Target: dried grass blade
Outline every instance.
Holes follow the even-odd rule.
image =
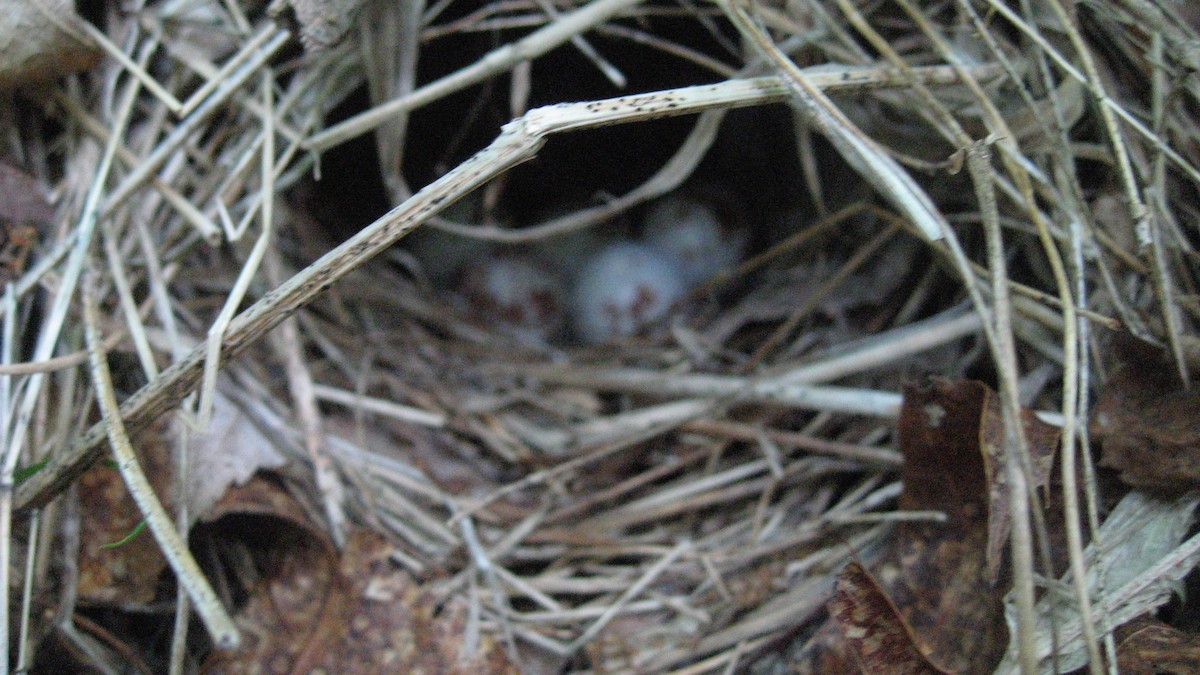
[[[940,240],[950,228],[943,215],[925,192],[897,162],[893,159],[872,139],[862,133],[802,71],[787,57],[755,23],[743,7],[734,4],[735,0],[720,0],[720,7],[748,41],[754,45],[762,56],[775,65],[791,95],[790,100],[805,116],[808,123],[826,137],[848,163],[917,227],[930,240]]]
[[[433,82],[406,95],[353,117],[312,137],[306,146],[310,151],[321,152],[367,132],[385,123],[393,116],[403,111],[409,111],[507,70],[519,62],[532,59],[542,55],[594,25],[604,21],[642,0],[596,0],[564,16],[516,42],[493,50],[470,66]]]
[[[161,551],[175,572],[181,586],[185,587],[215,644],[221,649],[233,649],[239,644],[240,638],[238,630],[192,556],[162,505],[155,496],[149,481],[140,468],[136,454],[131,445],[112,386],[105,349],[98,329],[99,317],[93,281],[83,292],[86,337],[88,345],[94,386],[103,417],[102,424],[105,429],[116,460],[117,467],[134,500],[159,544]]]

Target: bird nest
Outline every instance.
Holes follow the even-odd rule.
[[[1178,396],[1198,363],[1196,273],[1200,19],[1187,3],[1093,0],[1079,3],[931,2],[648,3],[629,0],[405,3],[156,2],[59,17],[90,69],[15,93],[4,108],[10,193],[50,194],[38,211],[6,206],[3,411],[6,475],[19,481],[6,510],[11,613],[23,667],[133,662],[224,670],[266,660],[300,667],[625,672],[836,672],[878,656],[863,640],[896,629],[904,663],[968,672],[1105,663],[1119,657],[1114,629],[1161,606],[1197,560],[1186,544],[1195,475],[1141,473],[1104,452],[1109,469],[1095,467],[1091,443],[1126,422],[1088,427],[1094,405],[1154,423],[1154,402]],[[700,272],[665,288],[634,278],[641,305],[583,298],[581,276],[606,248],[651,244],[656,228],[676,233],[690,210],[715,222]],[[1137,573],[1159,592],[1111,594],[1121,583],[1074,583],[1112,566],[1104,551],[1149,547],[1130,531],[1169,531]],[[312,622],[279,627],[280,587],[325,589]],[[598,285],[601,293],[636,275],[628,259]],[[154,533],[105,549],[141,521]],[[632,318],[620,327],[588,328],[623,312]],[[205,630],[187,630],[190,607]],[[952,630],[983,626],[969,641]]]

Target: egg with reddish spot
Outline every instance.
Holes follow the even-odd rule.
[[[617,242],[609,245],[583,266],[573,291],[572,314],[576,335],[581,341],[593,344],[633,335],[664,318],[672,307],[682,296],[686,287],[678,267],[668,258],[652,248],[636,242]]]
[[[745,231],[729,227],[723,222],[716,209],[704,202],[684,196],[671,196],[659,201],[648,210],[643,220],[643,236],[646,243],[674,260],[689,287],[697,284],[719,272],[729,270],[737,264],[743,255],[747,238]]]
[[[478,262],[465,271],[461,285],[462,293],[483,318],[500,330],[527,342],[543,343],[563,329],[566,320],[564,284],[561,278],[549,270],[533,256],[520,253],[498,253]]]

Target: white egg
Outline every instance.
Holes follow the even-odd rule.
[[[532,255],[505,252],[492,255],[469,267],[464,273],[461,288],[463,294],[487,323],[526,342],[542,344],[564,328],[566,320],[565,282]]]
[[[746,241],[744,233],[727,229],[714,209],[699,201],[679,196],[671,196],[659,201],[646,213],[643,223],[643,236],[646,243],[674,259],[688,286],[698,284],[718,272],[730,269],[740,261]]]
[[[685,293],[686,285],[677,266],[660,252],[646,245],[627,241],[610,244],[584,265],[575,285],[572,310],[576,334],[581,341],[594,344],[617,338],[630,336],[666,316],[671,307]]]

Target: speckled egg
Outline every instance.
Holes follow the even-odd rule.
[[[672,306],[685,293],[686,285],[677,265],[669,258],[650,246],[630,241],[624,241],[608,245],[583,266],[574,288],[571,312],[576,335],[581,341],[593,344],[632,335],[665,317]]]
[[[563,280],[532,254],[498,252],[469,266],[464,272],[460,288],[462,293],[485,322],[526,342],[541,343],[552,338],[564,328],[566,321],[566,286]]]
[[[648,210],[643,221],[643,236],[646,244],[671,257],[679,268],[686,285],[691,286],[706,280],[714,274],[734,267],[742,257],[746,241],[745,233],[727,227],[713,208],[703,202],[683,196],[671,196],[659,201]]]

